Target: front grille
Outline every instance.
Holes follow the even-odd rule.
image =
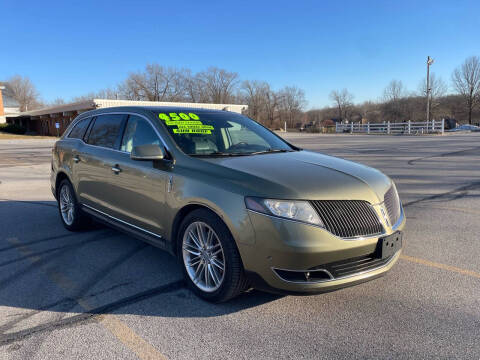
[[[330,263],[318,266],[309,270],[314,270],[323,269],[328,271],[335,279],[343,277],[348,276],[354,275],[362,272],[369,271],[374,269],[385,265],[392,257],[392,256],[384,259],[380,258],[374,253],[367,255],[363,256]]]
[[[395,225],[399,219],[401,214],[400,201],[399,197],[394,185],[393,184],[385,194],[384,199],[384,204],[386,208],[389,218],[391,226]]]
[[[384,230],[380,222],[378,217],[373,208],[368,202],[359,200],[325,200],[323,201],[313,201],[311,202],[324,224],[326,229],[330,232],[342,238],[349,238],[365,236],[369,236],[381,234]]]

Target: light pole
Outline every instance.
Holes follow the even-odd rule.
[[[426,117],[427,123],[429,122],[430,114],[430,91],[431,93],[429,78],[429,69],[430,65],[432,65],[434,61],[435,60],[429,57],[431,56],[428,56],[427,59],[427,67],[426,90],[427,102]]]

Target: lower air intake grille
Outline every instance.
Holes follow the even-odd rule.
[[[387,264],[393,256],[384,259],[377,257],[375,253],[367,255],[358,257],[322,265],[310,269],[311,271],[319,269],[323,269],[326,270],[336,279],[357,274],[363,272],[370,271]]]
[[[389,225],[394,226],[400,218],[401,211],[400,206],[400,200],[396,189],[393,184],[385,194],[384,198],[384,202],[389,218],[391,224]]]
[[[365,236],[371,236],[381,234],[384,230],[382,225],[372,206],[368,202],[359,200],[324,200],[320,201],[313,201],[311,202],[324,224],[326,229],[330,232],[342,238],[349,238]]]

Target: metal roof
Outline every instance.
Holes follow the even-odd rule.
[[[240,113],[248,108],[248,105],[228,104],[193,103],[181,102],[162,102],[142,101],[120,100],[98,99],[90,99],[88,100],[39,109],[20,113],[12,115],[18,117],[28,117],[76,111],[81,112],[102,108],[125,106],[160,107],[173,107],[177,108],[181,107],[195,109],[201,109],[224,110]]]

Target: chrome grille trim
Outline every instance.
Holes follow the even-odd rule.
[[[384,204],[390,221],[390,225],[393,226],[396,224],[400,217],[401,213],[401,208],[400,201],[397,190],[393,184],[384,195]]]
[[[337,236],[344,238],[351,238],[372,236],[384,233],[384,228],[371,204],[366,201],[360,200],[318,200],[310,202],[325,225],[325,229]]]

